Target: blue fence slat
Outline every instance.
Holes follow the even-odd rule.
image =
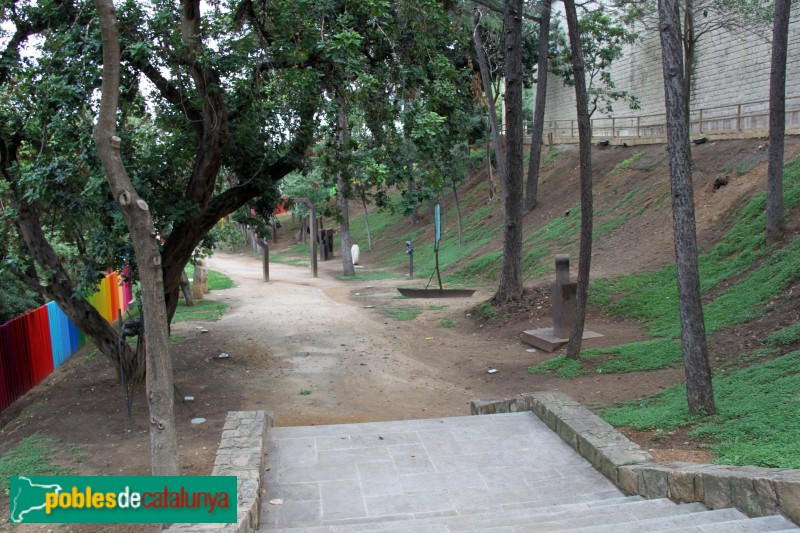
[[[54,368],[57,368],[79,349],[77,329],[72,323],[66,315],[54,301],[47,304],[49,320],[51,332],[51,343],[53,351],[53,358]]]

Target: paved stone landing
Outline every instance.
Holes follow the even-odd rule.
[[[793,525],[780,517],[743,521],[761,529],[730,528],[746,517],[735,510],[708,511],[700,504],[677,505],[668,500],[648,500],[625,496],[529,411],[510,414],[328,426],[271,428],[268,435],[265,477],[259,531],[351,532],[372,531],[444,532],[455,531],[490,531],[498,533],[586,529],[590,531],[762,531],[788,529]],[[712,521],[726,523],[723,529],[697,529]]]

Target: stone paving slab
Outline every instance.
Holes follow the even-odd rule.
[[[463,417],[345,425],[273,428],[269,432],[265,463],[269,469],[265,478],[260,530],[293,527],[319,531],[328,526],[346,526],[351,531],[368,530],[368,524],[424,518],[469,516],[506,506],[522,509],[560,501],[578,501],[580,496],[604,495],[598,499],[624,497],[622,493],[529,411],[480,417]],[[283,505],[269,505],[269,501],[278,498],[283,500]],[[431,531],[441,531],[432,523]]]

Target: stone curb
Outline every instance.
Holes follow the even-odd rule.
[[[253,533],[258,527],[260,508],[260,490],[267,430],[274,425],[272,413],[263,411],[230,411],[227,416],[211,476],[237,476],[237,524],[174,524],[164,532],[187,533],[216,531],[226,533]]]
[[[766,516],[781,514],[800,525],[800,470],[780,469],[672,462],[619,466],[620,488],[625,492],[642,495],[647,498],[669,498],[677,502],[699,502],[711,509],[734,507],[751,517]]]
[[[734,507],[751,517],[782,514],[800,525],[800,470],[669,462],[654,463],[652,456],[586,408],[562,393],[542,392],[521,395],[517,398],[502,400],[488,399],[471,401],[471,415],[477,415],[531,411],[567,443],[624,492],[628,494],[638,494],[646,498],[669,498],[679,503],[700,502],[712,509]]]

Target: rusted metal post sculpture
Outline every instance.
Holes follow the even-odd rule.
[[[553,327],[523,331],[522,340],[526,343],[548,352],[557,350],[568,342],[575,312],[577,285],[570,281],[569,262],[569,255],[560,254],[555,257],[556,280],[551,286],[551,312]],[[603,335],[584,329],[583,340],[602,337]]]
[[[556,337],[563,338],[569,338],[571,330],[575,309],[575,299],[577,288],[576,283],[570,283],[569,260],[569,255],[560,254],[555,257],[556,276],[556,280],[551,286],[551,298],[553,325],[553,332]]]

